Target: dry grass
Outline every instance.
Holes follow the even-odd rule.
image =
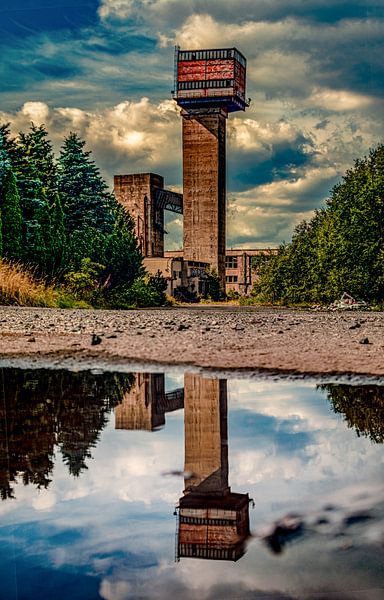
[[[35,279],[33,275],[29,272],[20,264],[9,263],[0,259],[0,304],[7,305],[32,306],[41,306],[52,307],[57,306],[58,295],[52,286],[47,286],[42,282]]]

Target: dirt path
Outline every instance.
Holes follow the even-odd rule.
[[[234,307],[196,306],[189,308],[181,308],[126,311],[93,311],[0,307],[0,358],[30,358],[38,362],[43,358],[52,360],[56,364],[72,358],[80,363],[95,360],[111,363],[147,362],[165,365],[190,365],[203,368],[264,370],[308,374],[333,374],[384,375],[384,313],[362,312],[320,312]]]

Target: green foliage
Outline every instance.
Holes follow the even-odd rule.
[[[106,266],[106,285],[110,291],[126,286],[132,285],[134,280],[144,275],[144,269],[142,265],[143,258],[139,250],[137,240],[134,234],[134,226],[133,221],[129,214],[124,210],[122,206],[118,205],[114,212],[114,216],[115,220],[111,232],[104,239],[100,249],[100,259]]]
[[[346,291],[353,296],[373,302],[381,302],[384,298],[384,145],[370,152],[369,157],[356,161],[354,168],[348,171],[341,182],[334,187],[325,209],[317,211],[309,223],[304,221],[295,230],[291,243],[280,247],[278,254],[261,261],[255,265],[259,278],[254,290],[259,299],[286,304],[309,303],[328,303],[338,298]]]
[[[114,220],[113,211],[117,203],[111,194],[107,192],[107,187],[94,163],[89,157],[91,151],[84,151],[85,141],[81,140],[75,133],[71,133],[64,141],[58,164],[59,173],[58,182],[58,187],[64,213],[66,231],[71,234],[75,231],[82,231],[91,228],[100,232],[107,233],[111,232]]]
[[[223,294],[221,290],[221,283],[220,278],[216,269],[209,267],[206,269],[207,291],[207,296],[210,300],[217,301],[223,299]]]
[[[114,290],[110,296],[109,301],[114,308],[141,308],[163,306],[166,302],[166,298],[165,291],[167,287],[167,283],[163,277],[159,275],[155,276],[144,275],[134,280],[131,286]]]
[[[20,206],[20,202],[15,177],[10,168],[4,176],[0,191],[0,204],[2,216],[0,229],[2,233],[2,242],[3,246],[2,255],[11,260],[18,260],[21,258],[22,242],[22,216]]]
[[[37,126],[32,122],[29,133],[20,132],[16,142],[11,149],[10,154],[12,161],[12,167],[18,181],[20,196],[25,199],[26,205],[25,207],[28,211],[28,200],[33,200],[36,196],[36,187],[39,187],[43,192],[48,204],[52,203],[57,190],[57,172],[51,143],[47,138],[48,134],[44,125]]]
[[[49,273],[49,265],[51,253],[51,247],[53,236],[49,206],[44,194],[40,189],[40,197],[37,189],[33,209],[33,214],[31,211],[31,217],[25,221],[24,240],[23,262],[34,267],[36,273],[40,276],[47,276]]]
[[[50,245],[50,253],[48,259],[48,272],[51,278],[55,277],[59,277],[64,273],[68,266],[69,260],[69,256],[67,248],[67,239],[64,224],[64,215],[59,194],[55,193],[53,204],[50,209],[51,232]]]
[[[0,231],[3,235],[3,253],[7,258],[20,261],[28,270],[45,282],[65,283],[56,294],[56,301],[64,307],[82,302],[87,306],[141,306],[160,305],[164,303],[166,285],[163,279],[146,276],[131,217],[108,191],[98,169],[90,158],[90,152],[84,150],[85,142],[72,132],[65,140],[57,166],[45,126],[32,124],[30,130],[12,140],[8,124],[0,125],[0,207],[2,211],[2,226],[0,220]]]
[[[101,294],[102,280],[105,269],[104,265],[93,262],[88,258],[82,258],[80,270],[67,273],[64,278],[67,290],[76,298],[84,300],[94,304],[100,303],[102,297]]]
[[[237,291],[233,289],[229,289],[227,293],[227,299],[230,300],[238,300],[240,297],[240,293]]]
[[[359,386],[328,384],[319,385],[319,388],[325,391],[335,413],[341,413],[350,428],[354,428],[358,436],[362,435],[369,438],[376,443],[384,443],[384,388],[377,386]]]

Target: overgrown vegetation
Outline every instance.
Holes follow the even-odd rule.
[[[348,171],[341,182],[334,187],[324,209],[316,211],[310,222],[303,221],[296,227],[291,244],[282,244],[276,256],[257,256],[256,269],[259,275],[259,280],[253,289],[253,298],[257,301],[287,304],[299,304],[328,303],[340,298],[344,290],[355,297],[377,304],[384,302],[384,146],[380,145],[370,152],[369,156],[355,162],[354,168]]]
[[[36,280],[22,265],[9,263],[0,259],[0,304],[11,305],[36,306],[48,306],[52,307],[57,305],[58,298],[58,294],[52,286],[47,286],[43,283]]]
[[[1,281],[0,302],[5,303],[53,305],[57,302],[69,305],[84,302],[96,307],[120,307],[160,305],[165,302],[164,282],[155,281],[146,275],[135,235],[132,219],[109,191],[88,151],[84,150],[85,142],[72,132],[64,141],[60,155],[56,161],[45,126],[32,124],[28,133],[21,132],[17,138],[11,138],[9,125],[0,125],[0,257],[2,270],[7,273],[7,282]]]

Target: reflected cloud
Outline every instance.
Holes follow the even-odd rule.
[[[14,549],[29,568],[36,568],[28,589],[37,589],[41,564],[53,586],[69,571],[83,580],[85,599],[95,585],[102,598],[150,596],[156,579],[156,596],[219,598],[226,589],[228,598],[240,593],[250,598],[259,592],[270,598],[284,597],[282,589],[304,598],[311,588],[324,592],[323,579],[326,568],[329,585],[341,593],[379,579],[378,550],[383,541],[383,490],[379,483],[382,456],[379,444],[365,438],[376,431],[383,388],[378,387],[326,386],[317,390],[311,383],[232,380],[228,382],[186,374],[184,378],[142,373],[131,376],[93,375],[7,370],[6,414],[2,411],[0,421],[3,432],[5,424],[12,444],[16,429],[41,449],[32,456],[29,446],[19,444],[20,454],[11,453],[17,460],[12,486],[17,499],[1,503],[2,524],[0,528],[2,573],[10,571]],[[26,454],[39,473],[51,455],[54,464],[47,489],[36,490],[36,482],[26,486],[15,483],[20,478],[17,465]],[[53,414],[57,416],[56,449],[64,445],[68,453],[53,452],[46,440]],[[263,540],[280,549],[279,569]],[[68,475],[76,455],[76,464],[84,464],[78,476]],[[26,405],[35,407],[33,418],[25,412]],[[255,499],[255,510],[248,511],[250,495]],[[73,429],[72,441],[60,429]],[[174,564],[175,532],[178,563]],[[62,405],[72,416],[65,420]],[[171,514],[178,506],[176,524]],[[364,435],[362,415],[367,416]],[[70,455],[71,461],[64,462],[61,457]]]

